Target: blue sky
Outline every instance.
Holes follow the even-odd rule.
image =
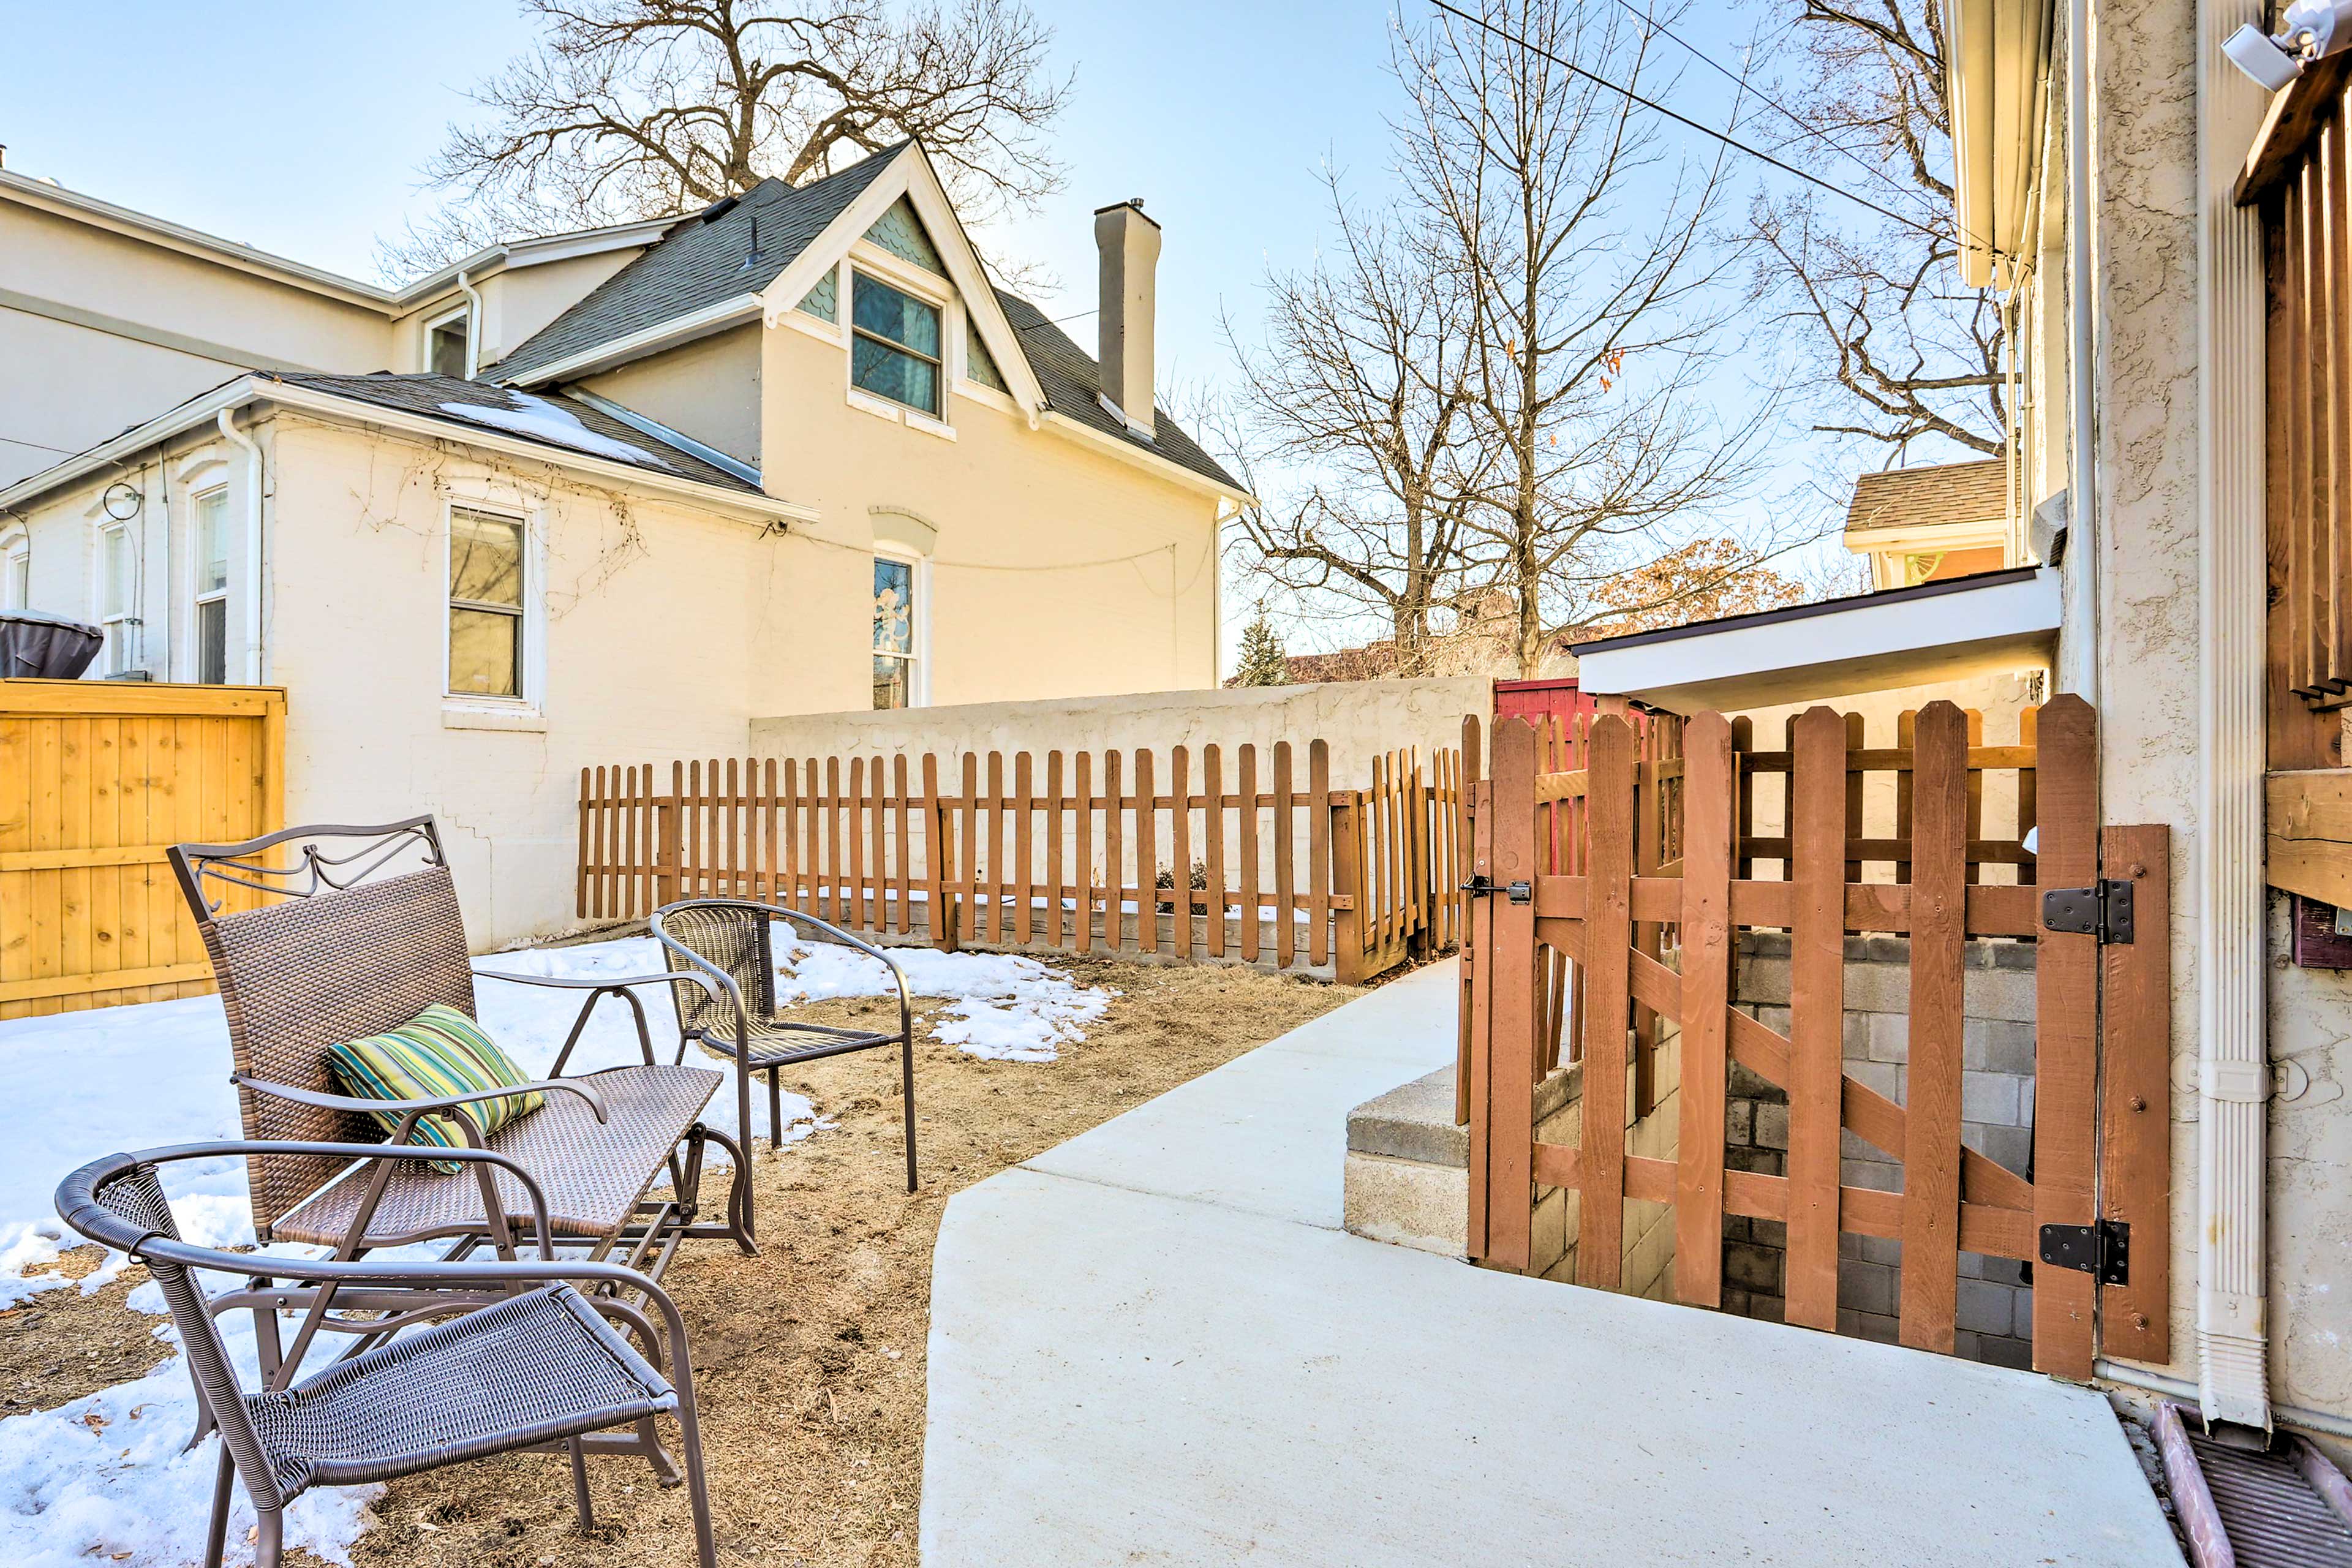
[[[376,5],[244,2],[232,10],[137,0],[90,7],[0,0],[11,68],[0,115],[7,167],[320,266],[373,278],[372,243],[430,204],[415,173],[452,121],[473,112],[464,89],[529,41],[527,24],[505,0],[408,0],[394,13]],[[1215,379],[1229,364],[1217,325],[1221,312],[1252,322],[1264,270],[1308,263],[1324,229],[1317,168],[1328,157],[1372,190],[1386,182],[1386,114],[1397,90],[1385,72],[1391,10],[1378,0],[1195,0],[1187,6],[1030,0],[1056,32],[1055,58],[1076,72],[1076,93],[1057,133],[1070,178],[1043,211],[989,237],[995,250],[1044,263],[1065,283],[1055,314],[1092,305],[1092,208],[1139,195],[1164,226],[1160,326],[1162,384]],[[1691,72],[1674,99],[1678,109],[1720,124],[1723,100],[1703,71]],[[1857,464],[1800,438],[1788,447],[1787,476]],[[1744,35],[1747,24],[1710,7],[1680,29],[1695,39]],[[1069,324],[1088,343],[1090,320]]]

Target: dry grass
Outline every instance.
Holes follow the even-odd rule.
[[[706,1243],[681,1255],[667,1278],[691,1336],[722,1560],[842,1567],[916,1563],[931,1254],[944,1201],[954,1193],[1234,1057],[1361,993],[1239,969],[1144,966],[1056,960],[1081,982],[1119,991],[1107,1016],[1051,1066],[981,1061],[926,1038],[918,1046],[917,1096],[924,1185],[911,1197],[903,1191],[895,1058],[877,1052],[814,1065],[793,1085],[838,1125],[755,1163],[763,1256],[753,1260]],[[592,1541],[576,1533],[562,1460],[531,1454],[457,1468],[395,1483],[375,1507],[380,1522],[360,1540],[358,1563],[425,1568],[532,1568],[535,1564],[691,1563],[692,1537],[685,1491],[656,1489],[642,1464],[609,1459],[591,1466],[600,1528]],[[88,1300],[61,1291],[40,1299],[41,1331],[0,1340],[0,1373],[19,1346],[45,1369],[69,1358],[47,1346],[77,1326],[110,1344],[145,1337],[153,1321],[122,1309],[120,1286]],[[859,1016],[875,1003],[827,1004],[835,1015]]]

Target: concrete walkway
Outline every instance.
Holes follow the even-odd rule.
[[[1347,1110],[1451,1057],[1455,980],[1450,964],[1398,982],[951,1199],[936,1253],[920,1545],[927,1568],[1110,1564],[2158,1564],[2179,1562],[2168,1531],[2103,1398],[2032,1374],[1493,1272],[1349,1236],[1339,1228]]]

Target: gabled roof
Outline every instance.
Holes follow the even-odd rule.
[[[556,394],[525,393],[490,384],[425,374],[348,375],[306,373],[260,373],[256,379],[299,387],[520,439],[549,447],[602,458],[646,471],[756,495],[761,489],[641,428],[627,425],[583,401]]]
[[[1155,442],[1145,442],[1100,404],[1101,383],[1098,364],[1033,304],[1001,289],[995,295],[1055,412],[1144,452],[1152,453],[1237,492],[1244,489],[1162,409],[1154,408]]]
[[[1845,524],[1848,534],[1885,530],[1907,531],[1949,524],[1999,522],[2006,516],[2008,483],[2005,461],[1993,459],[1889,470],[1862,475],[1856,481]]]
[[[677,222],[668,235],[483,374],[501,380],[518,380],[600,344],[709,309],[728,300],[758,294],[799,257],[908,144],[900,143],[836,174],[796,188],[774,178],[763,180],[738,197]]]

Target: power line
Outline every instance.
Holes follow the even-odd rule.
[[[1951,237],[1943,231],[1920,223],[1845,188],[1834,184],[1715,129],[1700,123],[1612,80],[1443,0],[1429,0],[1435,8],[1541,58],[1651,110],[1804,182],[1864,207],[1935,240]]]
[[[61,448],[47,444],[0,435],[0,442],[67,455],[74,455],[76,449]]]

